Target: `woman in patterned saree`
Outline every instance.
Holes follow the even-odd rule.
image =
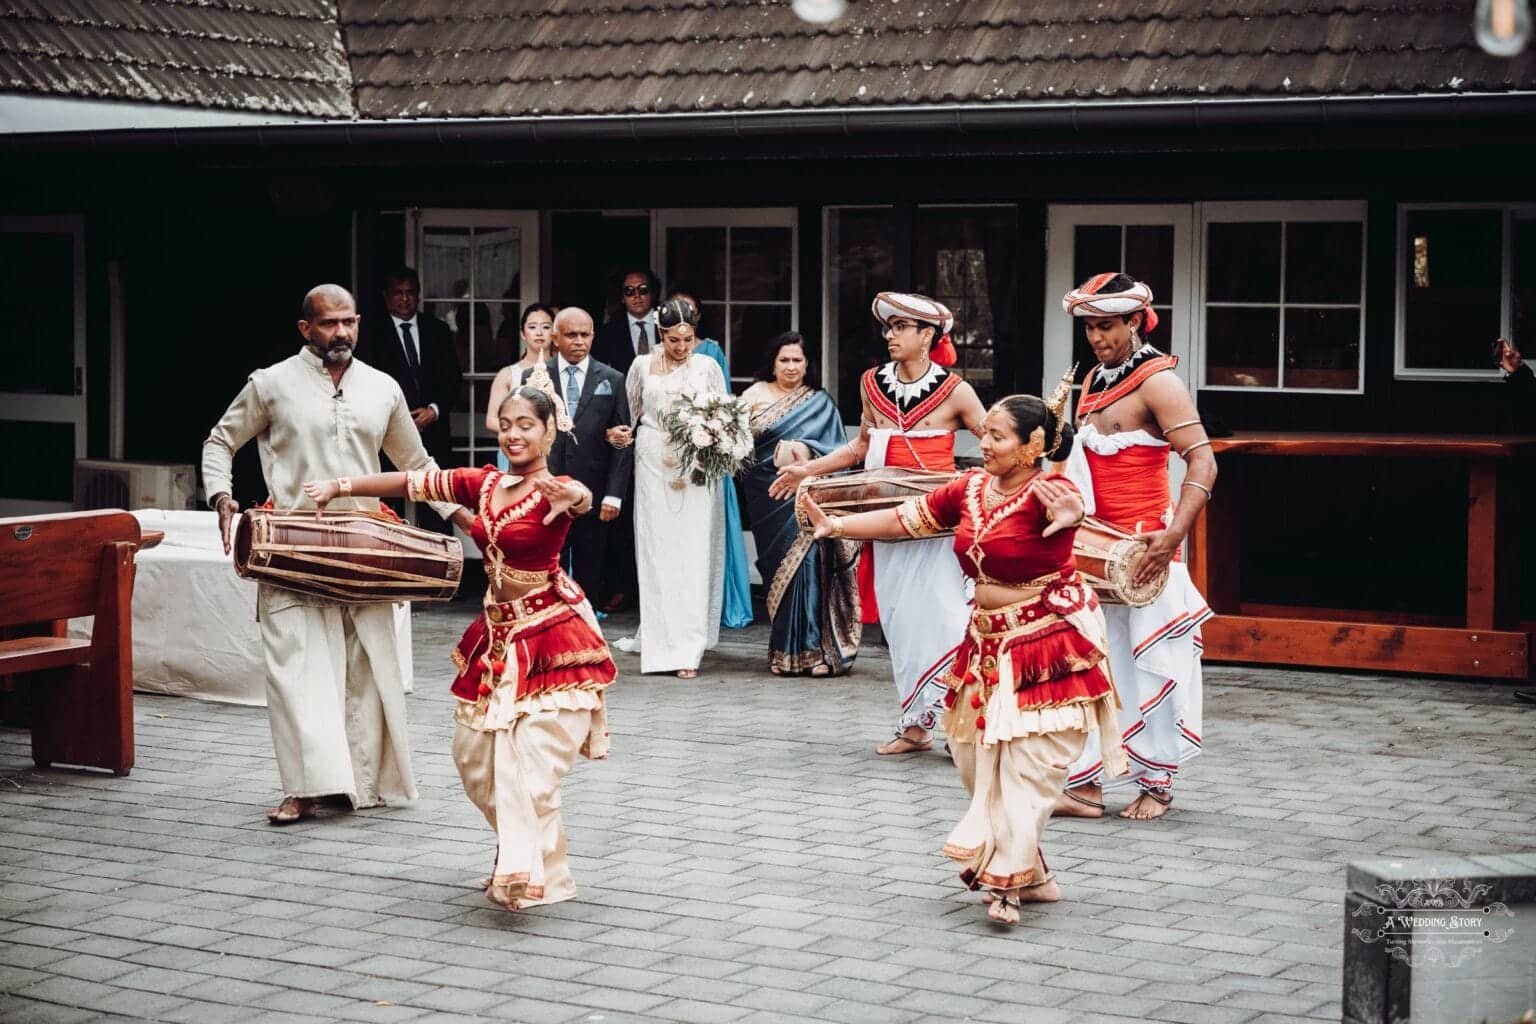
[[[823,456],[846,443],[846,432],[836,405],[820,385],[800,334],[788,331],[774,340],[758,380],[742,397],[752,409],[751,423],[756,445],[753,464],[742,480],[771,622],[769,668],[775,674],[841,675],[848,672],[857,653],[861,632],[855,574],[858,546],[835,540],[816,541],[801,532],[793,514],[793,503],[772,499],[767,490],[782,466]]]

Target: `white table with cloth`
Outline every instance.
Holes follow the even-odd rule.
[[[231,557],[223,553],[216,512],[145,509],[133,511],[144,531],[162,531],[166,536],[157,546],[137,553],[133,606],[134,688],[139,691],[258,706],[266,704],[265,660],[256,615],[257,584],[236,575]],[[395,622],[401,674],[406,692],[413,690],[412,635],[409,604],[395,604]],[[89,638],[90,618],[72,620],[70,634]]]

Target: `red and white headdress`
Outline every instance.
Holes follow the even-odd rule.
[[[1155,328],[1159,318],[1152,307],[1153,293],[1147,283],[1135,282],[1125,290],[1114,292],[1105,291],[1105,286],[1121,275],[1117,273],[1100,273],[1065,295],[1062,300],[1063,310],[1074,317],[1126,316],[1139,311],[1144,311],[1142,330],[1147,333]]]
[[[954,322],[953,314],[946,306],[924,296],[906,293],[880,292],[872,302],[873,317],[884,326],[896,319],[907,319],[936,326],[938,336],[930,348],[930,359],[941,366],[952,366],[956,361],[956,353],[950,337]]]

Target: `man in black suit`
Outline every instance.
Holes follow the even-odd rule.
[[[623,276],[621,297],[624,313],[603,325],[592,348],[595,357],[611,366],[625,376],[636,355],[649,353],[658,342],[653,308],[660,299],[660,282],[653,272],[643,268],[630,271]]]
[[[402,267],[385,276],[383,298],[389,315],[377,331],[372,332],[359,354],[367,362],[389,374],[399,384],[426,449],[442,468],[454,466],[449,416],[462,397],[463,379],[452,332],[444,322],[420,310],[421,283],[415,269]],[[448,533],[447,524],[423,504],[417,506],[420,525]]]
[[[552,474],[575,477],[599,498],[593,510],[573,521],[561,562],[596,604],[611,523],[619,517],[631,479],[633,450],[628,443],[630,416],[624,377],[613,368],[591,357],[593,319],[579,307],[564,307],[555,318],[553,341],[559,355],[546,365],[573,423],[572,435],[559,434],[546,461]],[[616,426],[625,445],[615,449],[606,436]],[[521,380],[525,382],[531,370],[525,370]]]
[[[635,358],[653,350],[658,343],[654,307],[660,298],[660,281],[650,269],[631,269],[622,279],[621,292],[623,314],[603,325],[593,346],[596,357],[626,376]],[[611,596],[603,608],[607,611],[618,611],[631,606],[638,589],[635,560],[632,510],[626,509],[614,530],[608,569]],[[627,496],[633,501],[633,489]]]

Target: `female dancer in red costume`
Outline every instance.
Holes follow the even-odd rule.
[[[1073,536],[1084,515],[1081,495],[1067,478],[1041,474],[1041,457],[1064,460],[1073,445],[1073,427],[1037,397],[1017,395],[1000,400],[987,414],[980,446],[985,470],[972,470],[921,499],[913,499],[895,509],[831,519],[809,503],[815,538],[875,539],[930,536],[954,528],[954,550],[964,572],[975,580],[975,605],[966,634],[948,672],[943,727],[972,803],[942,851],[962,865],[960,876],[968,887],[992,889],[988,917],[1003,924],[1017,924],[1020,903],[1058,901],[1060,892],[1040,853],[1040,838],[1071,764],[1091,732],[1105,732],[1117,740],[1116,694],[1104,667],[1104,620],[1094,593],[1077,573],[1072,552]],[[1118,752],[1118,741],[1103,746]]]
[[[457,502],[477,513],[471,535],[483,553],[489,584],[482,614],[470,625],[451,656],[460,672],[450,688],[458,701],[453,754],[467,794],[497,833],[494,873],[484,883],[488,899],[508,909],[569,899],[575,895],[560,812],[560,784],[579,754],[600,760],[609,750],[603,689],[617,676],[614,664],[582,590],[558,568],[558,558],[572,519],[590,509],[592,496],[580,482],[550,474],[544,461],[564,415],[540,363],[530,384],[513,390],[498,409],[499,443],[511,470],[505,474],[492,467],[388,474],[305,483],[305,490],[320,508],[344,494]]]

